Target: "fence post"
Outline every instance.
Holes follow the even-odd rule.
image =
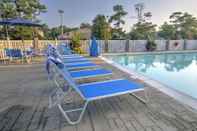
[[[166,48],[165,46],[167,52],[169,49],[170,40],[167,40],[166,43]]]
[[[129,39],[126,40],[125,48],[125,52],[129,52]]]
[[[36,51],[38,49],[39,45],[38,46],[39,42],[39,40],[36,36],[33,41],[33,47]]]
[[[183,50],[187,50],[186,49],[187,40],[185,38],[184,41]]]
[[[110,41],[106,40],[104,42],[105,47],[104,45],[105,49],[105,53],[108,53],[109,47],[108,42]]]

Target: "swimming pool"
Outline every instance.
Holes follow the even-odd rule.
[[[194,53],[163,53],[157,54],[159,53],[149,54],[132,54],[114,55],[110,55],[104,56],[108,59],[122,66],[135,71],[141,74],[166,85],[170,88],[172,88],[180,92],[192,97],[192,98],[197,99],[197,52],[192,52]]]

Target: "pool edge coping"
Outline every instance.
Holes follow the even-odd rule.
[[[155,51],[149,52],[145,51],[144,53],[144,51],[134,52],[124,52],[110,53],[103,53],[102,56],[115,55],[127,55],[131,54],[135,55],[146,54],[160,54],[171,53],[169,54],[178,53],[193,53],[197,52],[197,50],[172,50],[170,51]]]
[[[182,104],[184,104],[191,107],[192,108],[196,110],[197,110],[197,101],[193,98],[183,93],[169,87],[168,86],[161,83],[148,77],[136,72],[137,71],[135,71],[131,69],[129,69],[118,64],[108,59],[103,56],[99,56],[99,58],[100,58],[107,63],[130,75],[129,77],[134,79],[138,79],[143,81],[146,84],[159,90],[160,91],[173,98]]]

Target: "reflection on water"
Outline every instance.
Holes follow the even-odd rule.
[[[159,81],[173,88],[183,92],[195,98],[197,98],[197,53],[181,53],[177,54],[151,54],[130,55],[124,55],[112,56],[108,56],[106,57],[117,63],[123,66],[125,66],[143,74],[151,78]]]

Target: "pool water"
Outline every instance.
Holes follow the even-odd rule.
[[[143,54],[135,55],[131,54],[125,55],[117,55],[105,56],[106,58],[111,60],[115,62],[116,63],[133,70],[146,76],[150,78],[158,81],[166,85],[171,88],[175,89],[192,97],[196,99],[197,99],[197,53],[167,53],[163,54]]]

